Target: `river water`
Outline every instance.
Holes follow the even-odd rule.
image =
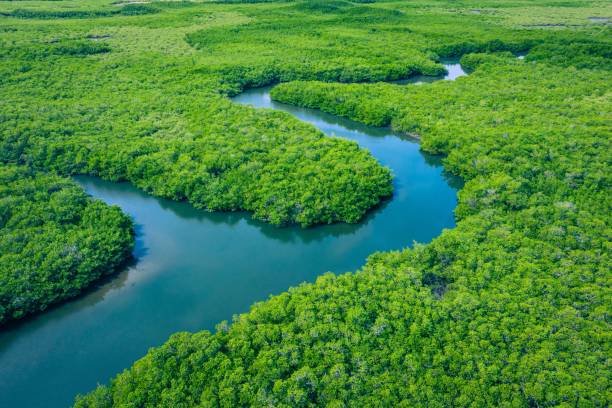
[[[49,408],[69,406],[76,394],[89,391],[99,383],[104,383],[145,354],[149,347],[160,345],[173,333],[181,331],[213,330],[216,323],[248,310],[250,305],[301,283],[315,281],[316,277],[327,271],[338,273],[357,270],[372,252],[410,247],[414,241],[428,242],[444,229],[454,227],[453,211],[460,180],[444,174],[439,158],[421,153],[416,142],[385,129],[370,127],[319,112],[271,102],[267,87],[248,91],[233,99],[237,103],[283,110],[317,127],[327,134],[357,141],[362,147],[370,150],[380,163],[391,168],[395,176],[395,195],[369,214],[361,223],[354,225],[340,224],[301,229],[297,227],[277,228],[253,220],[245,213],[209,213],[192,208],[189,204],[154,198],[125,183],[112,183],[89,177],[77,177],[77,181],[93,196],[120,207],[135,220],[137,235],[135,262],[120,273],[82,296],[20,323],[3,328],[0,334],[0,407],[40,407]]]

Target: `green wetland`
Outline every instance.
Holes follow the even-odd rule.
[[[610,405],[609,367],[612,300],[610,272],[612,67],[611,4],[604,1],[528,0],[367,0],[258,0],[115,2],[108,0],[0,1],[0,385],[0,406],[150,407],[319,406],[606,407]]]
[[[92,196],[119,207],[134,219],[137,231],[135,252],[136,264],[90,294],[0,334],[0,364],[3,368],[0,377],[0,406],[65,407],[77,393],[85,392],[127,366],[153,345],[158,345],[174,332],[214,329],[215,324],[247,309],[252,303],[304,282],[311,282],[324,272],[340,273],[357,269],[372,252],[411,246],[413,241],[428,242],[446,228],[454,227],[453,210],[456,205],[456,189],[462,185],[459,179],[443,173],[440,158],[421,153],[416,142],[385,129],[371,127],[323,113],[271,102],[268,89],[257,88],[234,97],[234,102],[287,111],[304,121],[316,126],[327,134],[354,140],[367,149],[383,164],[392,168],[395,176],[395,196],[371,212],[360,224],[337,224],[304,229],[298,227],[278,228],[250,219],[247,214],[204,213],[188,205],[151,197],[126,183],[116,184],[89,177],[80,177],[76,180]],[[26,392],[35,383],[45,391],[37,394]],[[49,379],[47,372],[56,373]]]

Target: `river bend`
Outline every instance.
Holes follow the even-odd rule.
[[[370,151],[380,163],[391,168],[395,177],[395,195],[356,225],[339,224],[303,229],[298,227],[278,228],[253,220],[245,213],[209,213],[195,209],[188,204],[154,198],[125,183],[112,183],[89,177],[77,177],[77,181],[93,196],[120,207],[135,220],[137,235],[135,263],[87,294],[20,323],[3,328],[0,334],[0,407],[52,408],[69,406],[76,394],[89,391],[99,383],[104,383],[145,354],[149,347],[160,345],[173,333],[181,331],[213,330],[216,323],[248,310],[250,305],[303,282],[312,282],[326,270],[338,273],[357,270],[371,253],[411,246],[413,241],[428,242],[443,230],[454,226],[453,212],[460,181],[445,174],[438,158],[422,153],[416,142],[385,129],[370,127],[320,112],[271,102],[267,88],[249,90],[233,99],[237,103],[286,111],[317,127],[327,134],[352,140]],[[448,65],[449,74],[444,79],[451,79],[464,73],[457,64]],[[431,78],[418,77],[405,83],[427,82]]]

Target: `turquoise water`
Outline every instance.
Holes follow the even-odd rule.
[[[284,110],[332,135],[357,141],[364,148],[369,149],[382,164],[391,168],[395,176],[395,195],[369,214],[361,223],[354,225],[341,224],[302,229],[295,227],[279,229],[251,219],[244,213],[209,213],[195,209],[187,204],[154,198],[125,183],[112,183],[89,177],[80,177],[76,179],[90,194],[108,203],[117,205],[134,218],[137,230],[136,261],[120,273],[83,296],[21,323],[3,328],[0,334],[0,407],[65,407],[71,403],[75,394],[89,391],[99,383],[104,383],[145,354],[148,348],[162,344],[173,332],[212,329],[216,323],[248,310],[250,305],[303,282],[313,282],[317,276],[327,271],[338,273],[359,269],[370,253],[412,246],[413,241],[428,242],[444,229],[454,227],[453,212],[460,181],[443,173],[439,158],[423,154],[414,140],[402,137],[386,129],[374,128],[312,110],[297,108],[272,102],[266,88],[247,91],[233,99],[238,103]]]

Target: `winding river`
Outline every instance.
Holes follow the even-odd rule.
[[[367,149],[384,165],[391,168],[395,176],[395,195],[356,225],[338,224],[305,229],[294,227],[280,229],[253,220],[245,213],[209,213],[192,208],[189,204],[154,198],[125,183],[112,183],[89,177],[75,179],[92,195],[119,207],[134,218],[137,230],[136,261],[122,272],[75,300],[67,302],[38,316],[4,328],[0,334],[0,407],[68,407],[76,394],[86,392],[128,367],[151,347],[162,344],[173,332],[185,331],[213,330],[216,323],[248,310],[250,305],[306,281],[311,282],[327,270],[336,273],[357,270],[371,253],[411,246],[413,241],[428,242],[444,229],[454,227],[453,211],[461,181],[444,173],[438,158],[420,152],[416,142],[385,129],[370,127],[319,112],[271,102],[267,88],[249,90],[233,99],[236,103],[283,110],[317,127],[327,134],[354,140]],[[438,79],[451,79],[464,74],[458,64],[446,64],[450,74],[443,78],[414,78],[403,83],[416,83]]]

